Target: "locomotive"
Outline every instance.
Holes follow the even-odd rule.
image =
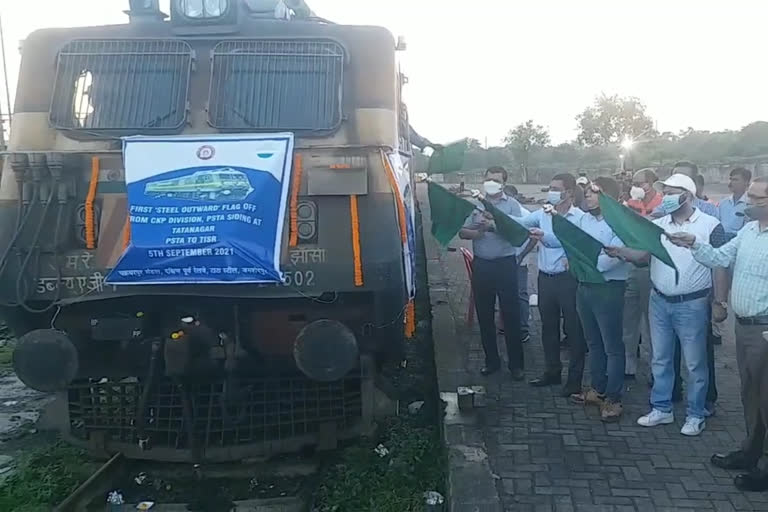
[[[405,338],[413,328],[413,285],[414,207],[409,124],[401,93],[406,80],[396,61],[402,47],[384,27],[339,25],[316,16],[302,0],[172,0],[169,18],[154,0],[130,0],[127,24],[38,31],[24,41],[9,144],[0,181],[0,314],[18,338],[13,360],[17,376],[29,387],[58,395],[52,414],[64,439],[99,454],[123,453],[128,458],[171,461],[231,461],[297,450],[309,445],[332,449],[339,441],[370,432],[377,419],[396,412],[381,366],[401,358]],[[112,283],[108,277],[132,243],[134,221],[126,181],[125,141],[137,137],[192,138],[200,141],[199,156],[211,151],[205,142],[222,136],[291,133],[290,195],[277,224],[281,278],[277,283]],[[145,185],[145,196],[181,195],[180,201],[236,201],[249,194],[249,182],[236,170],[225,168]]]

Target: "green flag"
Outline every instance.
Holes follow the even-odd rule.
[[[664,230],[651,221],[622,205],[611,197],[601,193],[599,200],[602,214],[608,224],[628,248],[649,252],[658,259],[678,271],[669,254],[661,242]]]
[[[434,151],[429,160],[427,174],[443,174],[461,171],[464,165],[468,143],[468,139],[463,139],[446,145]]]
[[[564,248],[568,260],[569,270],[579,282],[600,284],[606,282],[601,272],[597,271],[597,260],[603,248],[602,244],[590,235],[560,215],[553,215],[553,232]]]
[[[498,209],[487,200],[483,199],[481,201],[487,211],[492,214],[496,227],[496,233],[515,247],[522,246],[528,240],[529,236],[528,230]]]
[[[467,217],[472,213],[476,206],[470,202],[457,196],[439,185],[432,182],[428,182],[428,194],[432,223],[431,232],[441,245],[447,246],[462,227]]]

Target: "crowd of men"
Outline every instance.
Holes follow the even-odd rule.
[[[497,346],[496,305],[498,299],[510,373],[515,380],[525,380],[522,343],[529,338],[526,256],[538,246],[538,303],[542,324],[541,338],[545,362],[544,372],[528,382],[535,387],[562,386],[561,393],[575,404],[598,407],[602,421],[618,421],[623,414],[622,397],[627,379],[634,379],[638,368],[639,343],[648,344],[651,354],[650,411],[636,420],[639,425],[650,428],[675,423],[673,403],[683,399],[681,360],[685,360],[687,410],[680,434],[698,437],[715,411],[717,396],[714,347],[722,334],[733,324],[748,438],[734,453],[713,455],[711,462],[718,467],[746,471],[734,480],[740,490],[768,491],[768,444],[763,443],[768,429],[768,370],[768,303],[768,178],[753,178],[748,170],[736,167],[730,174],[730,195],[717,205],[705,199],[703,180],[693,162],[678,162],[667,179],[659,180],[653,169],[643,169],[631,175],[631,185],[622,191],[622,183],[611,177],[588,178],[559,173],[551,180],[545,206],[530,213],[519,204],[507,183],[507,171],[499,167],[488,168],[480,196],[529,230],[530,240],[516,248],[497,233],[493,217],[480,203],[458,235],[473,242],[473,293],[486,361],[481,374],[488,376],[499,371],[502,365]],[[611,197],[663,229],[661,242],[676,267],[671,267],[645,251],[626,247],[602,215],[600,194]],[[603,245],[596,268],[603,278],[598,282],[580,282],[570,270],[566,250],[553,229],[553,216],[562,216]],[[568,371],[563,383],[561,352],[561,319],[569,351]],[[590,364],[590,382],[583,384],[586,357]]]

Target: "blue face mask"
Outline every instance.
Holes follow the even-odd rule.
[[[550,191],[548,192],[547,201],[548,203],[555,206],[560,204],[563,200],[563,193],[559,191]]]
[[[675,194],[671,195],[665,195],[662,200],[661,207],[665,214],[671,214],[677,211],[682,207],[681,198],[683,194]]]

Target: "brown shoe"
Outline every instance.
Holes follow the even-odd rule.
[[[623,405],[619,402],[615,402],[608,400],[606,400],[601,407],[601,420],[604,422],[614,422],[619,421],[622,415],[623,411]]]
[[[588,391],[571,395],[570,399],[574,403],[580,405],[591,405],[595,406],[602,407],[605,399],[605,395],[599,393],[593,389],[589,389]]]

